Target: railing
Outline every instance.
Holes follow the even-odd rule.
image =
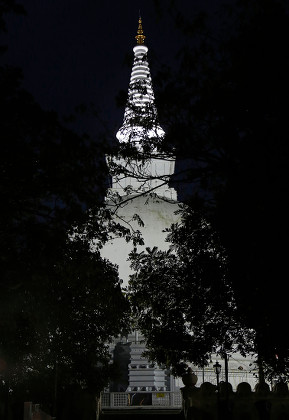
[[[182,407],[182,397],[180,391],[176,392],[163,391],[161,392],[153,391],[155,392],[141,391],[136,392],[106,392],[102,393],[101,400],[101,410],[110,409],[130,409],[142,407],[152,408],[157,409],[155,408],[163,409],[161,408],[173,409]]]

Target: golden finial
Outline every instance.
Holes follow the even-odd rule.
[[[146,37],[143,34],[142,24],[142,20],[141,17],[139,17],[138,24],[137,36],[135,37],[137,41],[137,44],[140,45],[144,44],[144,41]]]

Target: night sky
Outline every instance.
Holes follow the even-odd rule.
[[[115,97],[121,89],[127,91],[133,55],[132,49],[135,44],[135,37],[137,29],[139,9],[143,20],[143,27],[146,38],[146,44],[149,48],[149,58],[152,75],[159,69],[162,64],[174,66],[176,53],[180,45],[181,37],[168,11],[169,1],[137,0],[106,1],[90,0],[18,0],[26,8],[27,16],[7,16],[8,32],[4,37],[8,50],[1,59],[2,62],[21,67],[24,75],[24,87],[30,91],[43,108],[56,111],[63,115],[68,115],[80,104],[94,104],[109,131],[113,135],[122,123],[124,109],[117,108]],[[177,7],[187,16],[192,16],[200,10],[205,9],[212,17],[221,0],[178,0]],[[98,122],[93,118],[81,119],[81,129],[96,137],[99,127]],[[155,7],[159,4],[159,12]]]

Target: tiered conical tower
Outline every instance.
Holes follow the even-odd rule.
[[[117,133],[117,139],[121,142],[128,142],[133,144],[140,148],[142,141],[151,141],[156,140],[161,141],[165,134],[158,122],[157,114],[151,76],[147,57],[148,49],[144,44],[145,37],[143,33],[141,17],[139,20],[139,24],[136,39],[138,44],[133,48],[134,56],[134,60],[130,80],[128,98],[124,116],[123,124]]]
[[[158,121],[151,76],[147,57],[148,49],[144,44],[145,38],[140,17],[136,39],[138,44],[134,47],[134,59],[129,86],[127,102],[122,126],[117,133],[117,137],[120,143],[132,148],[136,153],[127,158],[116,156],[107,156],[108,161],[111,165],[112,184],[107,197],[107,204],[115,213],[115,220],[131,230],[140,230],[144,240],[144,246],[138,246],[139,251],[155,247],[164,250],[169,249],[169,243],[165,241],[166,235],[163,231],[179,219],[175,213],[179,205],[176,198],[176,191],[168,186],[169,180],[174,171],[175,158],[158,152],[157,147],[163,139],[165,134]],[[175,382],[168,372],[144,358],[145,343],[143,337],[136,331],[126,337],[117,337],[111,347],[112,358],[118,362],[122,369],[122,378],[117,384],[113,384],[111,391],[128,391],[133,393],[137,391],[175,391]],[[131,272],[129,265],[128,256],[134,246],[121,238],[115,238],[108,242],[101,254],[119,266],[119,273],[125,287],[128,283]],[[231,383],[235,385],[243,380],[249,381],[253,384],[255,380],[251,370],[251,361],[236,354],[229,363],[229,374]],[[215,377],[212,364],[204,370],[196,371],[201,381],[214,381]],[[135,213],[143,220],[144,226],[140,227],[135,219]]]
[[[151,77],[147,56],[148,48],[143,44],[145,37],[143,33],[141,17],[139,20],[137,37],[137,45],[133,48],[134,58],[128,92],[128,96],[123,123],[116,136],[121,144],[131,147],[138,153],[138,157],[123,158],[118,155],[107,156],[112,178],[112,184],[107,197],[107,204],[115,213],[115,219],[120,223],[132,231],[140,231],[144,240],[144,246],[137,249],[143,250],[147,247],[157,247],[164,250],[168,249],[169,245],[165,240],[167,234],[162,232],[178,219],[174,213],[178,209],[177,196],[175,189],[169,187],[169,180],[174,172],[175,158],[158,152],[156,145],[161,143],[165,134],[158,121]],[[114,238],[104,248],[102,255],[119,266],[119,274],[126,286],[131,273],[127,259],[129,254],[133,247],[131,243],[127,243],[121,238]],[[138,215],[144,224],[142,228],[137,221],[135,215]]]
[[[151,76],[147,57],[148,49],[144,44],[145,37],[143,33],[141,17],[139,19],[136,39],[137,44],[133,49],[134,57],[123,123],[116,136],[119,142],[134,149],[137,154],[127,158],[116,156],[107,157],[111,169],[112,185],[108,193],[107,204],[115,213],[115,220],[131,230],[140,230],[144,242],[144,246],[138,246],[139,252],[147,247],[157,247],[163,250],[168,249],[169,245],[165,240],[166,234],[164,230],[178,220],[175,211],[179,208],[176,199],[176,191],[168,185],[169,180],[174,171],[175,158],[158,152],[157,145],[161,143],[165,134],[158,121]],[[124,370],[121,382],[112,388],[116,391],[144,391],[167,390],[172,388],[172,380],[167,372],[160,367],[150,362],[141,355],[145,349],[145,342],[137,331],[127,337],[116,339],[111,348],[112,357],[120,363]],[[134,246],[121,238],[114,238],[104,247],[102,255],[118,265],[120,277],[126,287],[131,273],[128,260],[128,255]],[[133,215],[138,215],[144,224],[141,228]]]

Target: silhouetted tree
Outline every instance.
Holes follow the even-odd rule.
[[[136,273],[131,276],[129,288],[131,302],[136,318],[136,323],[147,339],[149,356],[160,363],[172,368],[180,376],[183,372],[187,362],[192,362],[200,366],[206,365],[213,351],[219,353],[240,351],[244,354],[254,350],[253,340],[254,334],[244,328],[238,314],[230,283],[228,279],[227,260],[226,253],[217,235],[209,224],[197,211],[183,207],[181,222],[173,225],[168,234],[168,241],[172,243],[170,251],[161,251],[156,248],[147,250],[139,254],[135,252],[131,254],[132,267]]]
[[[282,376],[288,374],[289,340],[283,329],[286,318],[287,298],[284,287],[287,260],[288,212],[288,126],[287,122],[289,85],[288,81],[289,59],[287,44],[289,28],[288,3],[279,0],[255,1],[238,1],[221,9],[214,19],[215,26],[213,33],[207,24],[205,14],[198,15],[194,21],[190,22],[175,10],[176,23],[184,34],[184,42],[178,57],[180,65],[176,72],[164,69],[157,80],[160,120],[166,122],[167,135],[166,140],[168,147],[174,145],[177,157],[179,199],[183,199],[183,182],[187,182],[190,196],[189,211],[195,208],[218,235],[227,255],[226,277],[232,288],[238,314],[237,319],[241,320],[245,331],[251,329],[255,331],[255,348],[268,376]],[[170,276],[164,261],[169,263],[177,257],[168,253],[166,257],[154,251],[151,258],[154,263],[157,256],[164,258],[163,270],[158,264],[157,277],[163,286],[162,275]],[[184,244],[195,232],[196,225],[182,232]],[[148,255],[137,260],[144,266],[139,266],[138,270],[150,269]],[[165,351],[165,347],[158,347],[153,350],[158,353]],[[164,305],[163,310],[165,315],[168,307]],[[179,253],[180,264],[184,257]],[[185,289],[191,287],[184,281]],[[181,332],[181,319],[178,318]]]
[[[100,257],[99,249],[112,231],[116,233],[120,230],[112,223],[109,211],[103,207],[103,199],[107,185],[107,170],[104,160],[104,149],[100,143],[86,135],[78,135],[63,124],[56,113],[43,110],[22,86],[21,70],[2,65],[0,69],[0,134],[1,142],[0,165],[1,174],[0,185],[1,204],[0,237],[0,373],[6,391],[11,388],[21,401],[28,397],[44,403],[51,409],[51,405],[68,385],[77,384],[93,393],[98,392],[107,382],[112,370],[109,366],[108,341],[127,326],[128,304],[121,290],[116,267]],[[13,1],[1,1],[1,30],[5,29],[3,18],[6,12],[22,11]],[[126,230],[120,228],[123,235]]]

